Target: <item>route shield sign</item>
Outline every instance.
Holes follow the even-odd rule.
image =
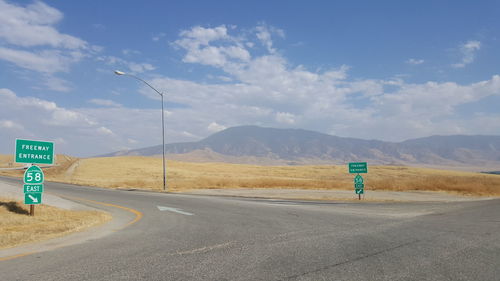
[[[33,165],[26,170],[24,174],[24,183],[29,184],[39,184],[43,183],[44,179],[44,175],[43,172],[39,166]]]
[[[30,140],[16,139],[15,163],[20,163],[45,164],[54,164],[54,143],[52,142],[38,141]]]
[[[367,173],[367,163],[365,162],[353,162],[349,163],[349,173]]]
[[[25,194],[26,193],[42,193],[43,191],[43,184],[24,184],[23,189]]]
[[[42,193],[25,193],[25,199],[24,203],[27,204],[31,205],[40,204],[42,203]]]
[[[364,182],[363,178],[361,177],[363,176],[357,175],[356,175],[354,179],[354,183],[357,184],[363,184]]]

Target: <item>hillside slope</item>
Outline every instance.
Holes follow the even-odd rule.
[[[187,157],[196,154],[200,161],[206,160],[203,156],[225,162],[239,162],[238,159],[251,159],[259,161],[280,161],[284,164],[301,164],[324,163],[340,164],[353,161],[368,161],[373,164],[420,164],[448,166],[472,166],[479,167],[500,166],[500,136],[466,136],[462,135],[446,136],[434,136],[409,140],[397,143],[372,140],[339,137],[301,129],[287,129],[265,128],[254,126],[240,126],[226,129],[197,142],[175,143],[166,145],[166,152],[173,158],[183,160],[183,155]],[[161,145],[139,149],[112,153],[104,156],[114,156],[129,155],[152,156],[162,154]]]

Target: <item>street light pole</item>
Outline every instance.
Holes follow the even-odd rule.
[[[162,151],[163,159],[162,157],[163,163],[163,190],[165,191],[167,190],[166,175],[166,170],[165,149],[165,136],[164,115],[164,94],[160,92],[148,83],[142,79],[134,75],[130,74],[117,70],[113,72],[117,75],[125,75],[131,77],[144,83],[160,95],[161,99],[162,113]]]

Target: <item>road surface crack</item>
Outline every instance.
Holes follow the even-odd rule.
[[[395,246],[371,253],[366,254],[358,257],[333,264],[321,267],[317,269],[309,271],[294,275],[288,276],[280,280],[287,280],[296,279],[310,274],[319,272],[330,269],[335,267],[340,266],[347,264],[352,263],[368,258],[375,256],[401,248],[410,245],[421,242],[423,240],[418,239],[416,240],[410,241],[406,243],[400,244]]]

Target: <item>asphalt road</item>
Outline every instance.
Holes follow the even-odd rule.
[[[500,200],[446,203],[373,203],[315,202],[232,198],[226,197],[185,195],[102,189],[51,183],[46,183],[45,191],[53,193],[124,206],[142,212],[143,216],[139,221],[103,237],[72,245],[0,262],[0,280],[333,280],[500,280]],[[114,212],[123,212],[131,222],[135,217],[125,210],[115,208]],[[90,205],[108,210],[112,207],[85,202]]]

